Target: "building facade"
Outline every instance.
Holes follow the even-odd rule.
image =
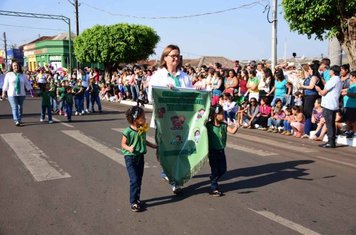
[[[69,58],[69,45],[68,34],[61,34],[51,37],[45,36],[38,39],[23,46],[24,54],[24,64],[28,69],[30,71],[34,71],[41,67],[50,66],[54,69],[63,68],[69,68],[70,59]],[[72,67],[75,67],[76,62],[73,51],[73,44],[71,44],[71,61]]]

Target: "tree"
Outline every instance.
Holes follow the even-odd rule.
[[[356,69],[356,4],[356,0],[302,0],[304,1],[296,0],[281,0],[285,15],[284,16],[289,24],[291,30],[296,31],[300,34],[306,34],[310,39],[314,34],[317,39],[323,40],[325,38],[329,38],[336,37],[341,45],[342,49],[346,52],[351,68]]]
[[[147,26],[130,24],[117,24],[109,26],[97,25],[85,30],[78,36],[74,39],[74,52],[77,60],[81,62],[96,62],[104,64],[106,73],[110,73],[112,66],[116,63],[132,63],[140,60],[147,59],[150,55],[154,53],[154,49],[160,38],[153,29]]]

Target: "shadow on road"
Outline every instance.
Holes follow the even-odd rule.
[[[227,192],[241,190],[239,193],[243,194],[254,193],[252,189],[262,187],[274,183],[289,179],[304,180],[310,181],[314,179],[304,178],[310,174],[305,171],[309,170],[298,166],[308,164],[316,162],[311,160],[299,160],[297,161],[292,161],[276,163],[238,169],[229,171],[220,179],[220,187],[223,192]],[[210,180],[206,180],[201,182],[187,186],[183,190],[183,194],[178,196],[172,195],[166,196],[145,200],[147,207],[151,207],[168,203],[172,203],[183,200],[196,194],[209,193],[210,187]],[[195,176],[194,178],[205,178],[209,179],[209,174]],[[228,183],[223,183],[224,181],[236,179],[234,182]],[[238,177],[250,177],[246,179],[237,180]]]

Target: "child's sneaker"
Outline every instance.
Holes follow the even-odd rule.
[[[166,174],[162,171],[161,174],[161,179],[164,180],[169,181],[169,179]]]
[[[137,203],[135,203],[131,205],[131,210],[134,212],[140,212],[141,210],[141,208],[139,204]]]
[[[52,124],[53,124],[53,121],[51,120],[47,123]]]
[[[224,195],[223,194],[222,192],[218,190],[213,190],[215,191],[211,191],[210,194],[211,195],[216,197],[220,197]]]
[[[44,122],[44,118],[43,120],[41,117],[40,122]]]
[[[182,191],[181,187],[178,186],[174,184],[174,185],[171,186],[172,188],[173,193],[177,195],[181,193]]]
[[[88,109],[85,110],[85,111],[88,115],[90,113]]]
[[[85,113],[84,109],[81,113],[83,116]]]
[[[288,131],[285,132],[287,133],[283,134],[287,136],[292,136],[292,133]]]
[[[79,113],[76,111],[75,114],[77,117]]]

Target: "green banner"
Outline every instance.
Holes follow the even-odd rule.
[[[208,154],[208,143],[207,130],[204,124],[208,118],[210,106],[210,92],[204,91],[200,91],[193,89],[173,89],[158,87],[152,87],[152,94],[154,105],[154,113],[156,129],[156,142],[159,147],[157,151],[158,157],[162,167],[170,181],[174,181],[177,185],[182,185],[198,172],[207,160]]]

